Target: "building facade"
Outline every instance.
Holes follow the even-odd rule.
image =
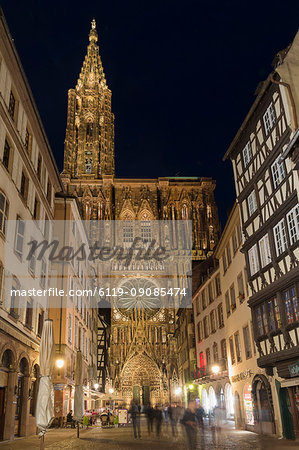
[[[280,418],[279,407],[275,393],[275,385],[273,377],[269,377],[264,370],[257,366],[257,353],[254,341],[251,313],[248,303],[248,294],[246,264],[244,255],[241,251],[243,239],[241,230],[239,208],[236,202],[229,217],[215,252],[215,257],[219,263],[218,267],[209,271],[194,297],[195,320],[198,366],[196,383],[199,383],[202,404],[207,413],[216,406],[224,408],[227,420],[234,420],[236,428],[242,428],[262,434],[272,434],[279,433],[280,428],[279,423]]]
[[[293,439],[298,436],[299,386],[298,365],[299,345],[298,258],[299,254],[298,175],[296,163],[298,152],[298,94],[299,60],[298,55],[299,35],[298,32],[293,42],[286,50],[277,54],[274,63],[275,69],[259,87],[257,97],[247,116],[227,152],[224,159],[230,158],[233,164],[237,197],[240,208],[242,229],[244,237],[243,247],[248,275],[249,291],[249,305],[251,309],[255,343],[258,351],[258,365],[266,370],[267,376],[275,378],[275,387],[271,385],[271,397],[278,396],[283,436]],[[270,388],[264,380],[264,385],[270,395]]]
[[[214,198],[215,182],[209,178],[166,177],[155,179],[128,179],[115,177],[114,148],[114,116],[111,110],[111,92],[107,86],[99,53],[98,38],[95,22],[93,20],[85,60],[75,89],[69,90],[64,162],[62,177],[66,191],[77,198],[79,203],[84,220],[109,220],[140,221],[143,228],[150,234],[150,221],[163,220],[192,220],[192,235],[193,239],[192,258],[196,260],[204,260],[211,254],[217,242],[219,230],[217,210]],[[147,315],[142,311],[140,315],[122,314],[112,308],[109,359],[109,374],[119,395],[128,403],[132,400],[155,403],[168,400],[170,395],[169,386],[175,385],[174,374],[178,372],[173,363],[173,335],[176,327],[173,313],[166,309]],[[144,267],[139,269],[138,282],[144,283],[149,280],[147,272]],[[129,279],[131,275],[124,266],[115,271]],[[132,229],[128,222],[126,235],[126,239],[131,239]]]
[[[74,259],[67,263],[57,260],[52,261],[49,284],[51,287],[63,289],[66,294],[63,298],[55,297],[49,299],[56,304],[49,303],[48,317],[53,320],[54,337],[57,359],[62,359],[64,363],[62,368],[55,367],[53,372],[54,394],[54,410],[56,422],[62,424],[70,410],[74,410],[75,372],[76,352],[81,351],[83,363],[82,370],[84,405],[85,410],[94,409],[98,396],[94,386],[97,380],[97,352],[98,316],[97,309],[94,305],[97,299],[91,297],[94,290],[95,269],[90,261]],[[88,243],[86,231],[80,216],[76,199],[63,193],[57,193],[55,199],[54,221],[53,233],[58,239],[62,246],[71,247],[76,254],[81,246],[87,247]],[[61,277],[56,275],[61,273]]]
[[[32,288],[40,289],[46,285],[48,272],[47,261],[27,261],[24,252],[25,240],[29,229],[33,230],[35,235],[47,233],[48,223],[54,218],[54,194],[63,189],[58,171],[24,72],[2,12],[0,9],[0,262],[0,425],[0,440],[9,440],[17,436],[26,436],[35,432],[35,409],[39,378],[39,344],[46,311],[43,303],[39,303],[36,298],[22,297],[17,294],[10,294],[11,289],[20,289],[29,283]],[[11,263],[6,265],[6,246],[11,241],[13,249]]]

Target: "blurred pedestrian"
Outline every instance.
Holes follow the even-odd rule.
[[[132,420],[133,426],[134,438],[137,439],[137,434],[140,440],[141,438],[140,419],[140,412],[137,404],[133,402],[129,411]]]
[[[204,422],[203,421],[204,413],[204,409],[201,405],[200,402],[196,410],[196,415],[198,420],[198,424],[201,426],[203,426]]]
[[[161,430],[162,423],[163,417],[162,411],[158,405],[156,405],[155,408],[154,413],[154,417],[156,428],[156,436],[159,438]]]
[[[153,431],[154,415],[154,410],[150,403],[145,408],[145,412],[147,420],[148,431],[149,437]]]
[[[178,420],[176,412],[176,405],[169,405],[168,410],[168,416],[171,424],[172,430],[172,434],[173,438],[176,438],[178,436],[177,425]]]
[[[181,421],[181,422],[185,427],[186,434],[188,445],[189,450],[194,450],[196,449],[197,439],[197,427],[198,423],[196,413],[196,406],[195,401],[190,401]]]

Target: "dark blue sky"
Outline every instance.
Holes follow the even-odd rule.
[[[100,51],[108,84],[113,94],[113,111],[115,115],[115,147],[117,176],[128,177],[189,176],[210,176],[217,180],[216,197],[223,226],[226,218],[226,210],[233,205],[235,194],[231,164],[222,162],[222,158],[254,99],[254,92],[258,82],[266,78],[271,69],[271,63],[276,52],[287,46],[292,40],[299,27],[299,1],[255,0],[248,2],[224,0],[212,1],[141,0],[39,1],[3,0],[1,4],[30,84],[59,168],[62,167],[68,89],[75,86],[86,51],[91,18],[95,17],[99,36]]]

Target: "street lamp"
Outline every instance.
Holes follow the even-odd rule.
[[[110,394],[113,394],[114,393],[114,389],[112,388],[110,388],[109,391]]]
[[[193,390],[193,386],[194,388],[193,384],[190,384],[189,386],[189,390]]]
[[[57,369],[61,369],[64,365],[64,360],[62,359],[57,359],[56,362],[56,366],[59,368]]]
[[[97,383],[96,384],[95,382],[94,387],[96,390],[99,388],[99,384]]]
[[[220,372],[220,368],[219,365],[213,365],[211,368],[212,372],[216,375]]]

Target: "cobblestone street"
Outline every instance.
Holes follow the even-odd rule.
[[[102,429],[98,427],[80,431],[80,438],[76,439],[76,431],[69,429],[52,429],[46,434],[45,445],[46,449],[60,450],[65,449],[88,449],[90,450],[103,448],[106,450],[113,450],[117,449],[128,450],[142,450],[163,449],[182,450],[187,448],[183,429],[179,429],[179,434],[178,439],[173,440],[170,427],[163,426],[161,436],[158,440],[154,434],[150,438],[144,425],[142,427],[142,440],[135,440],[133,437],[133,431],[131,427],[121,428]],[[204,433],[198,433],[198,449],[207,450],[217,449],[226,450],[232,449],[245,450],[284,450],[298,448],[298,443],[270,437],[260,436],[250,432],[224,429],[220,435],[213,436],[210,429],[206,427]],[[0,443],[0,450],[34,450],[40,448],[40,442],[37,436],[32,436],[28,438],[19,438],[12,442]]]

